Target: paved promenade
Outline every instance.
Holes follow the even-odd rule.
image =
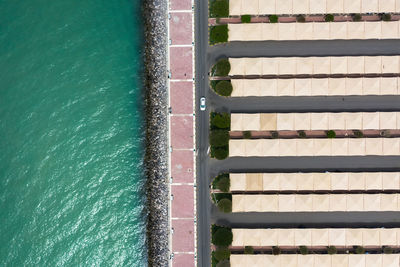
[[[170,267],[196,267],[196,212],[196,208],[195,146],[195,108],[194,101],[195,97],[194,76],[194,48],[193,21],[194,15],[192,0],[170,0],[168,17],[169,22],[169,98],[170,114],[169,118],[170,162],[170,234]]]

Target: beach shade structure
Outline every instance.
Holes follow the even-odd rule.
[[[296,195],[295,206],[296,204],[296,212],[309,212],[313,211],[313,200],[312,195]]]
[[[278,246],[295,246],[295,229],[278,229]]]
[[[381,94],[381,90],[382,82],[387,78],[363,78],[363,95],[372,95]],[[397,87],[397,82],[396,84],[396,89]],[[395,89],[397,95],[397,89],[396,90]]]
[[[382,264],[382,255],[378,254],[371,254],[367,256],[366,255],[365,262],[365,267],[383,267]]]
[[[296,30],[296,40],[313,40],[314,38],[314,23],[297,23],[295,24]],[[306,68],[310,68],[311,66],[311,75],[313,72],[313,67],[312,65],[310,66],[305,65],[304,67]]]
[[[364,178],[365,182],[365,189],[368,190],[381,190],[382,188],[382,177],[380,173],[363,173]]]
[[[379,12],[379,0],[361,0],[361,13],[370,13],[372,9],[373,10],[378,10]]]
[[[349,179],[348,177],[349,173],[330,173],[331,183],[331,190],[347,190],[349,189],[348,180]]]
[[[396,138],[397,139],[391,138],[384,138],[382,143],[383,149],[383,155],[395,155],[399,152],[396,151],[400,151],[400,140]]]
[[[295,128],[295,117],[294,113],[278,113],[277,116],[277,129],[278,131],[287,130],[294,130]]]
[[[297,229],[295,232],[295,245],[298,246],[312,246],[311,233],[311,229]]]
[[[334,194],[332,195],[328,195],[329,199],[329,211],[346,211],[347,209],[347,201],[348,195],[346,194],[342,194],[338,195]]]
[[[294,23],[278,23],[278,32],[279,40],[296,40],[296,24]],[[267,40],[271,38],[269,36]]]
[[[260,115],[259,113],[255,114],[247,114],[243,113],[242,116],[242,130],[256,131],[260,130]]]
[[[278,243],[278,231],[275,229],[263,229],[260,236],[260,240],[262,240],[262,246],[276,246]]]
[[[245,229],[239,229],[233,228],[232,231],[232,235],[233,237],[232,242],[232,246],[241,246],[239,247],[245,246],[244,237],[245,239],[246,234]]]
[[[329,232],[324,229],[311,229],[312,242],[313,246],[327,246],[329,243]]]
[[[381,194],[381,199],[380,206],[381,204],[380,210],[383,211],[390,211],[397,210],[398,208],[398,196],[395,194]]]
[[[279,182],[280,184],[279,189],[282,191],[293,191],[297,189],[297,183],[296,174],[294,173],[281,173],[280,176]]]
[[[346,211],[363,211],[364,209],[364,199],[362,194],[351,194],[347,195],[347,206]]]
[[[302,156],[314,156],[313,151],[314,145],[314,141],[311,139],[305,139],[300,142],[296,142],[296,147],[297,155],[300,151]]]
[[[261,207],[260,212],[275,212],[279,211],[279,204],[278,195],[262,195],[260,196],[259,196],[261,200]]]
[[[289,96],[294,95],[295,91],[295,84],[293,79],[281,79],[277,80],[277,96]]]
[[[279,73],[279,64],[280,58],[262,58],[262,64],[263,74],[266,75],[278,75]]]
[[[259,58],[245,58],[244,65],[244,75],[261,75],[263,74],[262,67],[262,60]]]
[[[231,80],[232,88],[232,90],[231,97],[235,97],[250,96],[250,95],[244,92],[243,91],[243,87],[246,82],[244,81],[246,80],[238,79],[233,79],[235,80]]]
[[[316,212],[322,212],[329,211],[330,207],[330,199],[329,195],[312,195],[313,201],[313,211]]]
[[[363,130],[372,129],[380,129],[380,114],[377,112],[373,112],[375,113],[362,113],[363,119],[362,124],[362,128]]]
[[[385,13],[386,12],[391,13],[389,12],[394,12],[392,11],[396,10],[396,0],[389,0],[385,1],[381,0],[379,2],[379,12]],[[398,5],[398,0],[397,3]]]
[[[261,198],[257,195],[247,195],[245,201],[245,207],[244,207],[246,212],[257,212],[261,210],[262,208],[262,198]]]
[[[396,172],[391,173],[389,172],[384,172],[386,173],[381,173],[382,179],[382,189],[385,190],[394,189],[399,189],[400,187],[400,178],[398,173]]]
[[[348,113],[348,119],[346,119],[346,129],[349,130],[359,129],[363,129],[363,114],[361,113]]]
[[[314,181],[313,174],[303,173],[297,173],[296,176],[296,180],[297,190],[302,191],[309,191],[314,190]]]
[[[239,41],[243,40],[243,39],[245,35],[243,32],[244,28],[242,24],[228,24],[228,32],[229,32],[228,36],[228,40],[229,42],[234,41]]]
[[[329,95],[346,95],[346,79],[344,78],[340,78],[336,79],[329,79]]]
[[[290,212],[295,210],[296,204],[296,195],[290,194],[292,195],[278,195],[278,210],[281,212]]]
[[[230,266],[242,266],[246,267],[250,265],[247,265],[247,261],[248,257],[245,257],[248,255],[233,254],[231,255],[230,256]]]
[[[363,57],[348,57],[347,60],[347,73],[350,74],[357,74],[364,73],[364,69],[365,61]]]
[[[344,40],[347,39],[347,22],[334,22],[336,23],[331,23],[329,24],[330,28],[330,39],[340,39]]]
[[[362,78],[353,78],[349,79],[345,79],[346,83],[345,88],[345,94],[348,95],[363,95],[363,83],[364,79]],[[376,91],[379,95],[379,87],[378,90]],[[379,86],[379,83],[378,84]]]
[[[361,11],[361,0],[344,0],[344,13],[352,13],[359,14]]]
[[[263,190],[266,191],[271,191],[280,190],[280,176],[279,174],[269,173],[264,173],[263,176]]]
[[[255,173],[253,174],[250,173],[246,175],[246,190],[251,191],[262,191],[263,189],[263,181],[262,174],[258,173]]]
[[[251,14],[258,15],[259,13],[259,1],[257,0],[247,0],[244,5],[243,2],[241,7],[242,9],[242,13],[240,14]]]
[[[298,155],[297,150],[297,140],[295,139],[281,139],[276,141],[280,142],[279,143],[279,156],[296,156]]]
[[[245,129],[242,124],[243,119],[243,114],[239,114],[233,113],[231,115],[231,131],[243,131],[241,130]]]
[[[399,92],[398,86],[400,85],[399,78],[393,77],[383,77],[385,78],[381,78],[380,87],[380,91],[378,92],[382,95],[384,94],[393,95],[397,95]]]
[[[246,177],[247,175],[243,173],[231,173],[230,176],[230,190],[233,191],[241,191],[245,189],[246,189]]]
[[[314,263],[314,255],[303,255],[299,254],[301,255],[297,255],[297,265],[298,267],[303,266],[315,266]]]
[[[353,267],[365,267],[365,255],[361,255],[353,254],[351,255],[349,255],[349,259],[348,262],[349,266]]]
[[[328,175],[325,173],[314,173],[313,176],[313,184],[314,190],[326,190],[331,188],[331,182],[330,175]]]
[[[380,246],[397,246],[397,230],[395,229],[387,229],[381,228],[383,229],[379,229],[380,242]]]
[[[381,195],[379,194],[363,194],[364,200],[364,211],[380,211],[381,209]]]
[[[383,256],[382,265],[382,266],[389,267],[395,267],[399,266],[399,261],[400,259],[399,254],[388,254]]]
[[[365,39],[365,22],[347,22],[347,39]]]
[[[344,7],[344,3],[343,5],[344,0],[326,0],[326,12],[329,14],[334,14],[343,13]]]
[[[399,67],[399,58],[398,56],[393,57],[393,58],[389,56],[383,56],[382,59],[382,73],[394,73],[398,74],[400,72]]]
[[[332,150],[332,156],[339,156],[348,155],[349,153],[349,143],[348,139],[333,139],[331,140]]]
[[[329,257],[324,256],[326,255],[320,255],[316,254],[314,260],[314,266],[329,267],[331,267],[331,258]]]
[[[348,173],[348,189],[351,190],[365,190],[365,181],[364,174],[362,173]]]
[[[311,113],[311,130],[324,130],[329,128],[329,122],[328,113]]]
[[[363,244],[363,229],[355,229],[349,228],[351,229],[346,229],[346,245],[362,246]]]
[[[363,229],[363,246],[366,247],[370,246],[375,247],[380,245],[380,232],[375,229]]]
[[[245,205],[245,201],[246,197],[245,195],[237,195],[233,194],[232,197],[232,212],[244,212]]]
[[[383,139],[380,139],[377,143],[377,141],[370,138],[366,138],[365,141],[366,145],[365,146],[365,151],[366,155],[382,155],[383,153],[383,146],[382,148],[383,143]]]
[[[280,266],[285,267],[297,267],[297,257],[293,257],[292,255],[288,255],[282,254],[280,257]]]
[[[331,261],[331,267],[351,267],[348,264],[348,255],[340,254],[336,254],[334,255],[330,255]]]
[[[268,114],[269,113],[264,113],[260,115],[260,130],[263,131],[273,131],[277,130],[277,114],[272,113]]]
[[[229,140],[229,155],[230,157],[241,156],[245,156],[245,143],[240,140],[231,140],[233,139]]]
[[[346,113],[330,113],[329,116],[328,127],[324,129],[337,130],[346,129],[346,124],[347,118]]]
[[[379,113],[379,129],[396,129],[400,128],[400,125],[397,125],[397,116],[399,116],[400,116],[400,114],[398,115],[398,113],[394,112],[387,112],[383,113]]]
[[[244,238],[244,245],[247,246],[261,246],[260,237],[260,229],[244,229],[246,232]]]

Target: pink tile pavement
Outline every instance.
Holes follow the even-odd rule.
[[[172,116],[171,119],[171,123],[170,127],[171,133],[171,144],[173,149],[191,149],[194,147],[193,128],[193,116]]]
[[[174,150],[172,151],[171,160],[171,174],[173,178],[173,183],[193,183],[194,181],[194,166],[193,151],[185,150]]]
[[[193,218],[194,216],[194,187],[191,185],[171,185],[171,192],[173,196],[172,205],[172,217],[175,218]]]
[[[173,251],[178,252],[194,252],[194,223],[193,219],[180,219],[178,220],[172,220],[172,226],[174,230],[172,237],[173,241],[172,242],[172,247]]]
[[[194,267],[195,265],[195,263],[194,254],[175,254],[173,260],[173,266],[176,267]]]
[[[170,10],[190,10],[192,9],[192,5],[191,0],[170,0]]]
[[[170,47],[170,62],[171,78],[174,79],[191,79],[193,78],[192,57],[192,47]]]
[[[193,112],[193,82],[180,81],[178,82],[171,82],[170,85],[170,99],[172,111],[173,114],[192,114]]]
[[[192,43],[192,13],[186,12],[184,13],[171,13],[171,18],[170,16],[169,24],[171,44],[174,45],[191,45]]]

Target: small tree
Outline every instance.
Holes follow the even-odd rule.
[[[229,155],[229,151],[228,146],[224,147],[215,147],[211,146],[211,153],[216,159],[221,160],[226,159]]]
[[[330,14],[326,14],[324,18],[326,22],[333,22],[334,20],[334,15]]]
[[[233,238],[232,231],[226,228],[219,228],[219,229],[215,231],[215,232],[212,236],[212,243],[217,246],[227,246],[231,245]]]
[[[226,198],[224,198],[219,201],[218,200],[217,206],[219,210],[220,211],[225,213],[229,213],[232,212],[232,201]]]
[[[385,13],[381,15],[381,20],[386,21],[391,21],[392,19],[391,14]]]
[[[230,267],[230,261],[228,260],[222,260],[224,261],[220,261],[216,266],[217,267]]]
[[[306,21],[306,19],[304,15],[297,15],[296,17],[296,21],[300,23],[302,23]]]
[[[307,135],[306,135],[305,131],[301,130],[297,132],[299,137],[302,138],[306,138]]]
[[[383,249],[383,253],[386,254],[392,254],[393,253],[393,249],[392,248],[388,246],[384,246]]]
[[[215,1],[210,1],[210,17],[214,17],[218,18],[223,17],[228,17],[229,15],[229,1],[227,0],[213,0]]]
[[[327,249],[327,253],[331,255],[338,253],[337,252],[337,248],[334,246],[328,246]]]
[[[244,250],[244,254],[254,254],[254,248],[251,246],[245,246]]]
[[[233,90],[233,88],[231,82],[226,80],[222,80],[224,81],[220,81],[216,84],[215,89],[216,93],[222,96],[230,96]]]
[[[361,138],[364,136],[362,131],[358,130],[353,130],[353,134],[356,136],[354,137]]]
[[[218,189],[222,191],[223,192],[229,192],[230,186],[230,179],[231,178],[223,176],[225,177],[220,178],[216,185]]]
[[[241,22],[244,23],[250,23],[251,21],[251,15],[242,15],[241,18]]]
[[[212,127],[223,129],[229,129],[230,127],[230,114],[226,113],[213,113],[210,119],[210,123]]]
[[[279,18],[278,17],[277,15],[270,15],[269,18],[269,22],[272,23],[277,23]]]
[[[358,254],[365,254],[365,249],[361,246],[356,246],[355,249],[355,253]]]
[[[281,254],[281,251],[279,247],[277,246],[273,246],[272,249],[272,253],[273,255],[277,255]]]
[[[230,64],[228,59],[220,59],[214,66],[213,70],[213,74],[216,76],[226,76],[228,75],[231,68]]]
[[[335,138],[336,136],[336,135],[335,131],[331,130],[327,131],[326,130],[326,134],[327,138]]]
[[[220,43],[224,43],[228,41],[228,25],[218,25],[216,26],[211,26],[210,29],[210,43],[211,45]]]
[[[308,248],[305,246],[300,246],[299,248],[300,254],[305,255],[309,254],[308,253]]]
[[[243,138],[246,139],[250,139],[252,136],[251,131],[244,131],[243,134]]]
[[[352,16],[352,20],[356,22],[358,22],[362,20],[362,15],[360,14],[353,14]]]
[[[271,131],[271,137],[275,139],[279,137],[279,133],[276,131]]]
[[[227,146],[229,143],[229,131],[225,130],[212,130],[210,133],[210,141],[209,141],[211,146],[220,147]]]
[[[214,254],[215,258],[219,261],[226,260],[224,259],[229,259],[231,254],[230,249],[229,251],[228,247],[217,247],[217,248]]]

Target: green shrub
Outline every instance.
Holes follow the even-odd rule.
[[[302,23],[306,21],[306,19],[304,15],[297,15],[296,17],[296,21],[300,23]]]
[[[229,0],[213,0],[215,1],[210,1],[210,11],[209,16],[213,18],[228,17],[229,15]]]
[[[229,130],[230,128],[230,114],[226,113],[212,113],[210,117],[210,121],[211,129],[219,128],[220,129],[225,129]]]
[[[244,250],[244,254],[254,254],[254,248],[251,246],[245,246]]]
[[[388,14],[386,13],[381,15],[381,20],[386,21],[391,21],[392,19],[391,14]]]
[[[231,82],[226,80],[223,80],[218,82],[215,87],[215,92],[220,95],[223,96],[230,96],[233,90],[233,88]]]
[[[384,247],[383,248],[383,253],[386,254],[392,254],[393,253],[393,249],[391,247],[387,246],[386,246]]]
[[[225,198],[218,201],[217,206],[219,210],[220,211],[226,213],[231,213],[232,211],[232,201],[228,199]]]
[[[352,20],[356,22],[358,22],[362,20],[362,15],[360,14],[353,14],[352,16]]]
[[[385,130],[381,131],[380,135],[383,137],[386,137],[387,138],[391,136],[390,130]]]
[[[220,180],[226,178],[226,179],[230,179],[230,177],[229,173],[223,173],[221,174],[220,174],[213,179],[212,186],[213,189],[217,189],[218,184]]]
[[[336,136],[336,135],[335,131],[331,130],[325,132],[328,139],[329,138],[335,138]]]
[[[226,159],[229,155],[229,148],[228,146],[222,147],[217,147],[211,146],[211,153],[212,157],[217,158],[215,159],[221,160]]]
[[[272,253],[273,255],[277,255],[281,254],[281,251],[279,247],[277,246],[273,246],[272,249]]]
[[[299,248],[300,254],[305,255],[309,254],[308,253],[308,248],[305,246],[300,246]]]
[[[251,131],[244,131],[243,134],[243,138],[246,139],[250,139],[252,136]]]
[[[221,200],[225,198],[230,200],[231,202],[232,200],[232,194],[230,193],[215,193],[213,194],[212,195],[212,200],[214,203],[215,204],[219,202]]]
[[[250,23],[251,21],[251,15],[242,15],[241,18],[241,22],[244,23]]]
[[[232,231],[229,229],[225,228],[221,228],[217,230],[216,230],[214,234],[212,234],[212,243],[217,246],[227,246],[231,245],[233,238]]]
[[[220,59],[214,66],[212,72],[213,75],[216,76],[226,76],[229,74],[231,67],[228,59]]]
[[[355,249],[355,253],[358,254],[365,254],[365,249],[361,246],[356,246]]]
[[[222,177],[217,183],[216,188],[217,188],[223,192],[229,192],[230,186],[230,178],[228,177]]]
[[[275,139],[279,137],[279,133],[276,131],[271,131],[271,137]]]
[[[361,138],[364,136],[362,131],[358,130],[353,130],[353,134],[356,136],[354,137]]]
[[[229,259],[231,254],[230,249],[229,251],[228,247],[217,247],[217,249],[215,251],[214,255],[217,260],[220,261],[227,259]]]
[[[210,139],[209,141],[211,146],[219,147],[223,147],[228,145],[229,143],[229,131],[225,130],[212,130],[209,137]]]
[[[218,261],[215,257],[215,251],[212,251],[211,254],[211,265],[212,267],[216,267],[216,266],[218,262]]]
[[[331,255],[338,253],[337,252],[337,248],[334,246],[328,246],[327,249],[327,253]]]
[[[277,23],[278,21],[278,16],[276,15],[270,15],[269,18],[270,23]]]
[[[334,15],[330,14],[326,14],[324,18],[326,22],[333,22],[334,20]]]
[[[230,261],[228,260],[222,260],[224,261],[220,261],[217,265],[216,267],[230,267]]]
[[[220,43],[224,43],[228,41],[228,25],[218,25],[216,26],[211,26],[210,29],[210,43],[211,45]]]
[[[306,134],[305,131],[301,130],[297,132],[299,137],[302,138],[306,138]]]

